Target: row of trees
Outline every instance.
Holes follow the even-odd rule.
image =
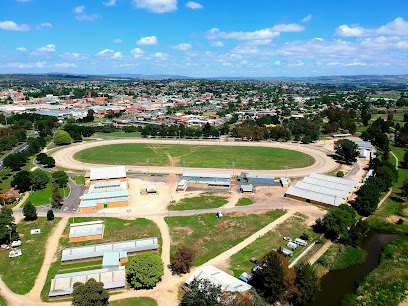
[[[53,172],[50,179],[49,175],[45,170],[37,169],[33,171],[26,171],[24,170],[19,172],[14,176],[12,182],[11,180],[11,185],[23,192],[31,190],[41,190],[45,188],[49,182],[56,182],[59,187],[63,187],[67,186],[68,177],[64,171],[59,171]]]
[[[49,156],[48,155],[44,153],[41,153],[36,156],[36,160],[41,164],[48,168],[51,168],[55,166],[55,159],[53,157]]]

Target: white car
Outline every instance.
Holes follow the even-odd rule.
[[[10,251],[9,256],[9,258],[12,258],[17,257],[22,255],[22,250],[20,249],[16,249],[18,250],[14,250]]]
[[[290,242],[292,242],[292,239],[289,237],[283,237],[283,240]]]
[[[21,246],[22,244],[21,240],[16,240],[18,241],[13,241],[11,245],[12,248],[15,248]]]
[[[67,207],[65,207],[63,211],[66,212],[67,212],[69,208]]]
[[[5,250],[9,250],[10,248],[7,244],[3,244],[2,243],[1,248]]]

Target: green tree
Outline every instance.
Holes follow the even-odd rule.
[[[19,239],[19,236],[17,232],[17,227],[15,223],[14,224],[15,219],[12,215],[13,212],[12,209],[6,206],[3,206],[0,211],[0,243],[3,244],[3,243],[8,244],[12,241]]]
[[[334,240],[339,239],[348,239],[348,229],[355,221],[355,216],[356,214],[353,208],[345,204],[341,204],[337,209],[331,211],[323,217],[322,223],[318,226],[322,226],[322,230],[325,234],[326,238]]]
[[[54,135],[54,143],[57,145],[64,145],[72,143],[72,139],[68,132],[62,130],[58,130]]]
[[[376,184],[370,183],[365,183],[360,189],[357,193],[357,197],[353,205],[353,206],[359,214],[364,216],[368,216],[375,212],[378,206],[380,195],[380,190]]]
[[[13,178],[11,182],[11,185],[22,192],[24,192],[30,190],[31,182],[31,172],[23,170],[23,171],[18,172]]]
[[[253,281],[254,286],[259,294],[265,299],[265,301],[271,304],[278,302],[283,302],[293,298],[293,295],[298,291],[294,284],[295,278],[295,274],[294,270],[288,268],[288,262],[285,257],[277,252],[273,251],[264,256],[259,265],[262,269],[258,269],[254,272]]]
[[[3,165],[6,167],[10,168],[14,171],[18,171],[19,170],[25,165],[26,161],[26,156],[24,153],[20,152],[12,154],[11,154],[5,157],[3,161]]]
[[[77,306],[104,306],[109,304],[109,294],[103,286],[104,286],[103,282],[98,282],[92,278],[85,283],[76,282],[73,286],[73,291],[72,295],[73,297],[72,301],[72,305]]]
[[[68,175],[63,171],[57,171],[52,173],[52,180],[58,183],[58,184],[60,188],[65,187],[67,186],[68,180]]]
[[[408,167],[408,152],[406,152],[403,157],[403,161],[404,167]]]
[[[184,246],[182,246],[178,248],[177,252],[171,255],[171,268],[173,272],[174,273],[178,274],[187,273],[190,271],[190,267],[194,264],[193,263],[196,253],[194,249]]]
[[[153,288],[161,279],[164,273],[164,268],[163,263],[160,256],[154,253],[148,252],[144,252],[136,255],[131,258],[126,268],[127,280],[131,287],[138,289],[146,289]]]
[[[63,200],[63,199],[59,190],[59,188],[57,182],[54,181],[52,184],[52,200],[51,204],[55,207],[59,206]]]
[[[189,286],[189,290],[183,296],[180,305],[183,306],[198,306],[196,305],[205,306],[213,306],[217,304],[221,296],[221,286],[218,286],[206,279],[199,279],[201,280],[194,279]]]
[[[47,168],[51,168],[55,167],[55,159],[53,157],[49,156],[45,159],[45,164]]]
[[[35,206],[29,201],[24,205],[23,210],[23,214],[25,218],[23,219],[26,221],[33,221],[37,219],[37,212]]]
[[[401,187],[401,191],[403,195],[407,198],[408,198],[408,179],[405,179],[403,182],[403,186]]]
[[[39,169],[35,169],[31,174],[31,182],[34,190],[40,190],[44,189],[49,182],[50,178],[46,171]]]
[[[47,220],[50,221],[54,220],[54,214],[52,210],[48,210],[47,213]]]
[[[298,289],[298,291],[295,296],[293,300],[293,304],[298,305],[304,305],[312,301],[320,289],[320,279],[317,275],[315,271],[309,263],[299,263],[295,268],[296,276],[295,280],[295,284]]]
[[[334,149],[337,155],[340,156],[343,161],[350,164],[356,161],[359,154],[358,147],[356,143],[347,139],[342,139],[335,142],[335,144]]]

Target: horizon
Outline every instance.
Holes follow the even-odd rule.
[[[66,74],[89,75],[129,74],[186,76],[190,78],[301,78],[330,76],[403,75],[408,71],[408,26],[405,1],[399,0],[373,3],[367,0],[326,3],[321,0],[310,2],[295,0],[279,3],[263,0],[247,1],[218,1],[200,0],[194,1],[178,0],[98,0],[91,3],[83,0],[68,1],[34,0],[4,0],[0,16],[0,34],[3,38],[0,47],[0,74]]]

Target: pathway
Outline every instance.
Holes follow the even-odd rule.
[[[312,265],[313,264],[326,252],[333,243],[329,240],[310,258],[308,262]]]

